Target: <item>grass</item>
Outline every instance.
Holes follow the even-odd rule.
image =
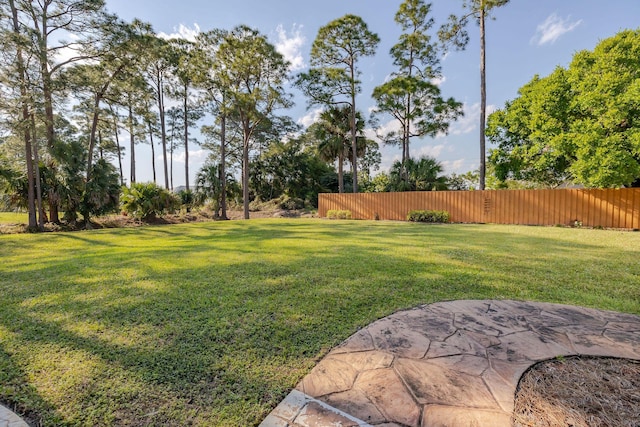
[[[0,224],[28,224],[28,217],[27,213],[21,212],[0,212]]]
[[[179,425],[212,426],[257,425],[327,351],[367,324],[400,309],[441,300],[498,298],[559,302],[640,314],[640,233],[579,229],[478,225],[433,226],[409,223],[305,220],[300,219],[221,222],[70,233],[2,235],[0,243],[0,398],[44,426]]]

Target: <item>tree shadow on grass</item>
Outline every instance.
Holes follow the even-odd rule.
[[[264,222],[249,225],[180,227],[160,232],[155,229],[129,235],[139,238],[130,243],[119,234],[84,234],[72,253],[58,258],[50,257],[27,268],[12,268],[10,260],[0,271],[4,299],[0,303],[0,325],[10,332],[12,352],[7,370],[27,387],[34,387],[29,377],[46,389],[45,400],[34,400],[35,410],[43,414],[44,425],[57,425],[47,414],[49,406],[64,407],[64,421],[70,425],[178,425],[257,424],[328,350],[344,340],[359,328],[400,309],[441,300],[507,298],[573,303],[571,295],[585,293],[599,299],[598,291],[574,282],[582,273],[574,251],[607,264],[622,255],[637,255],[637,250],[624,251],[596,245],[546,237],[519,237],[496,231],[470,236],[471,227],[399,227],[395,224],[323,227],[318,234],[317,224]],[[639,273],[638,267],[615,272],[625,283],[632,283]],[[571,294],[548,292],[555,285],[568,287]],[[594,285],[609,274],[606,269],[590,280]],[[631,297],[626,291],[617,291],[615,302]],[[300,240],[313,242],[300,253]],[[629,303],[629,311],[638,311],[638,301]],[[46,363],[46,358],[59,358],[60,365]],[[103,240],[107,245],[93,244],[93,239]],[[486,244],[500,245],[487,251]]]
[[[42,424],[43,419],[61,426],[65,425],[63,421],[57,413],[55,407],[40,395],[34,386],[30,384],[25,374],[22,370],[15,362],[11,355],[2,343],[0,343],[0,403],[18,415],[31,426],[38,426]],[[37,412],[33,410],[37,407]]]

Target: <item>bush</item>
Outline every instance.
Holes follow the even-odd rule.
[[[160,187],[153,183],[134,183],[129,187],[124,187],[122,191],[121,202],[123,212],[137,219],[149,220],[166,213],[174,212],[180,205],[180,199],[169,191]]]
[[[446,223],[450,222],[450,215],[447,211],[427,210],[411,210],[407,216],[407,220],[413,222],[440,223]]]
[[[183,190],[179,192],[178,191],[177,195],[180,200],[180,203],[183,209],[185,209],[187,213],[189,213],[194,205],[195,203],[195,197],[194,193],[190,190]]]
[[[304,209],[305,205],[305,201],[303,199],[295,197],[290,197],[286,195],[282,195],[278,200],[278,208],[285,210],[295,210]]]
[[[327,218],[332,219],[351,219],[352,217],[351,211],[347,210],[329,210],[327,213]]]

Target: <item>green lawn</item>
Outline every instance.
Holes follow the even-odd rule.
[[[640,314],[640,233],[579,229],[480,225],[431,225],[384,222],[304,220],[300,219],[221,222],[69,233],[0,235],[0,400],[30,411],[45,426],[256,425],[327,351],[370,322],[401,309],[441,300],[499,298],[560,302]]]
[[[0,212],[0,224],[28,224],[28,213],[5,212]]]

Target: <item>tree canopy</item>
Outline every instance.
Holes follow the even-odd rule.
[[[599,43],[593,51],[583,51],[576,53],[568,68],[559,67],[547,77],[536,76],[519,90],[519,96],[491,115],[488,124],[487,135],[497,147],[491,151],[490,161],[495,167],[497,177],[502,180],[513,179],[530,181],[548,186],[556,186],[566,182],[571,182],[589,187],[620,187],[640,184],[640,103],[640,30],[627,30]]]
[[[329,107],[344,103],[350,107],[351,151],[351,162],[353,169],[353,192],[358,192],[357,177],[358,158],[357,139],[357,118],[356,95],[361,91],[361,83],[359,79],[360,71],[357,66],[357,61],[364,57],[373,56],[380,41],[378,35],[370,31],[361,17],[348,14],[321,27],[313,43],[311,51],[311,68],[309,72],[300,74],[295,83],[309,99],[309,103]]]
[[[399,42],[392,47],[390,52],[397,69],[388,81],[375,88],[372,95],[377,105],[374,115],[388,114],[396,120],[400,128],[380,136],[386,144],[402,146],[401,165],[410,159],[409,145],[412,137],[434,136],[439,133],[448,131],[449,123],[462,114],[462,104],[452,98],[444,99],[441,95],[440,89],[434,80],[441,77],[440,66],[440,52],[429,34],[434,24],[434,19],[429,17],[431,4],[426,4],[421,0],[406,0],[401,5],[394,19],[403,29]]]

